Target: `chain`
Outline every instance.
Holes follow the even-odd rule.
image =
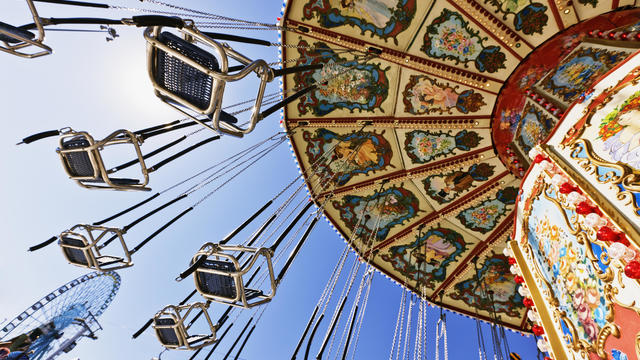
[[[211,196],[218,190],[224,186],[251,166],[265,156],[271,151],[284,142],[284,138],[278,142],[267,149],[263,151],[263,153],[259,157],[255,159],[242,169],[220,185],[212,191],[207,194],[201,199],[195,203],[192,207],[194,208]],[[213,180],[208,181],[191,192],[198,190],[216,179],[211,179]]]
[[[393,355],[397,337],[399,325],[400,324],[403,317],[402,313],[404,309],[404,304],[406,296],[406,290],[405,292],[403,288],[402,290],[401,299],[397,318],[393,336],[391,352],[390,353],[389,360],[393,360]],[[399,347],[400,343],[399,345],[398,343],[398,349]]]
[[[410,300],[407,317],[407,328],[406,326],[404,345],[403,355],[402,359],[405,360],[407,356],[408,350],[409,337],[411,333],[411,316],[412,310],[414,303],[414,296],[415,295],[411,294]]]
[[[179,6],[171,4],[157,0],[141,0],[141,1],[154,4],[163,6],[192,14],[195,14],[205,16],[208,18],[216,20],[225,20],[233,22],[248,24],[256,26],[260,26],[272,29],[277,29],[281,28],[278,25],[238,19],[233,18],[215,14],[209,13],[202,11]]]

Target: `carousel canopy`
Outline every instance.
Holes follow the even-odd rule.
[[[280,23],[289,31],[283,32],[283,59],[288,66],[324,63],[324,68],[286,76],[282,88],[286,95],[318,81],[321,86],[285,107],[285,126],[291,133],[292,149],[316,203],[323,204],[326,217],[360,256],[396,282],[451,310],[488,320],[493,318],[514,329],[527,331],[526,310],[503,249],[513,229],[514,207],[522,176],[528,167],[527,151],[547,137],[570,105],[581,97],[598,78],[635,51],[637,30],[632,26],[640,20],[640,10],[613,11],[635,3],[615,0],[544,1],[348,0],[289,0]]]

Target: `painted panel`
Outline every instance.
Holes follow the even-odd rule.
[[[513,209],[518,191],[519,181],[509,174],[500,181],[501,186],[476,199],[460,209],[458,213],[449,220],[469,233],[484,239],[496,228]]]
[[[504,173],[506,170],[504,166],[497,157],[493,156],[492,149],[482,154],[486,157],[482,160],[464,162],[464,159],[460,159],[463,165],[453,165],[449,166],[445,169],[434,172],[424,177],[416,179],[416,182],[423,193],[434,208],[438,210],[453,203],[478,187],[490,182],[497,176]]]
[[[577,0],[573,2],[573,7],[575,11],[580,19],[589,19],[601,14],[616,9],[616,3],[619,7],[624,5],[619,3],[621,1],[611,0]]]
[[[408,50],[409,54],[425,58],[479,73],[502,80],[506,79],[511,72],[518,64],[518,59],[493,38],[493,34],[484,32],[472,19],[468,19],[452,5],[443,0],[436,0],[435,4],[427,16],[424,26],[417,35],[416,39]]]
[[[395,115],[401,117],[409,116],[434,117],[445,115],[463,115],[467,116],[480,115],[491,115],[491,105],[495,100],[495,95],[466,86],[458,84],[436,76],[424,74],[404,68],[402,70],[398,94],[396,111]]]
[[[590,20],[585,21],[570,28],[548,40],[528,56],[515,70],[501,91],[495,106],[495,114],[492,127],[492,137],[500,156],[505,163],[510,163],[507,154],[507,147],[512,141],[521,119],[522,114],[527,98],[526,92],[546,74],[558,65],[558,59],[564,58],[582,42],[589,31],[595,29],[606,31],[637,21],[640,8],[628,11],[606,14]],[[516,169],[517,165],[511,168]]]
[[[403,150],[404,163],[406,168],[410,168],[428,163],[434,161],[438,161],[456,155],[490,146],[490,133],[488,129],[436,130],[413,130],[397,129],[398,139]]]
[[[419,285],[425,287],[429,293],[436,289],[459,264],[462,259],[474,248],[478,240],[472,237],[467,236],[459,229],[446,221],[442,221],[439,225],[420,231],[395,242],[390,246],[381,250],[379,256],[381,267],[391,273],[402,282],[406,282],[408,286],[418,289]]]
[[[484,9],[491,11],[505,23],[510,29],[514,30],[528,42],[534,46],[539,45],[548,38],[558,32],[558,27],[554,20],[552,12],[549,6],[549,2],[545,0],[495,0],[491,1],[478,1]]]
[[[445,302],[460,308],[466,307],[475,313],[489,317],[491,312],[495,311],[502,321],[513,325],[520,326],[526,309],[522,302],[523,298],[518,291],[519,286],[514,280],[514,275],[509,272],[508,258],[494,249],[487,252],[477,260],[479,284],[476,279],[476,275],[473,262],[468,263],[465,275],[455,282],[448,288]],[[492,295],[488,294],[491,290]]]
[[[334,127],[307,128],[298,129],[293,136],[293,142],[301,156],[304,169],[315,174],[310,181],[316,186],[322,184],[323,191],[353,184],[373,176],[378,176],[402,169],[402,161],[394,132],[389,129],[364,129],[360,131]]]
[[[405,227],[410,225],[421,219],[431,209],[411,180],[386,186],[378,193],[379,185],[366,190],[334,197],[327,209],[327,213],[336,220],[341,229],[350,237],[354,238],[358,247],[364,242],[367,249],[371,246],[392,236]]]
[[[600,77],[610,69],[630,55],[633,51],[627,49],[584,42],[573,51],[566,57],[538,83],[534,87],[536,91],[555,101],[558,104],[566,108],[574,101]]]
[[[640,184],[637,180],[637,174],[640,174],[640,128],[637,123],[640,99],[640,87],[636,84],[640,77],[640,58],[636,55],[600,81],[586,97],[568,112],[567,118],[576,119],[575,122],[563,124],[549,142],[567,162],[582,173],[596,188],[620,213],[626,214],[629,220],[636,228],[640,228]]]
[[[334,45],[308,38],[300,38],[288,43],[302,48],[286,50],[292,52],[296,52],[296,56],[288,55],[288,57],[297,59],[296,65],[325,64],[322,69],[305,71],[286,77],[287,89],[300,90],[304,87],[314,84],[319,84],[317,89],[310,92],[287,106],[287,117],[292,118],[314,118],[326,116],[337,117],[351,117],[356,113],[366,116],[372,116],[393,113],[396,87],[395,83],[398,78],[398,67],[387,62],[377,59],[363,62],[361,58],[356,58],[356,53],[342,52]]]
[[[328,29],[355,38],[362,38],[366,36],[366,40],[397,50],[403,51],[414,35],[421,23],[429,7],[431,0],[305,0],[293,2],[289,11],[289,18],[298,21]]]
[[[521,196],[519,200],[516,233],[517,246],[523,254],[525,262],[517,265],[527,267],[534,277],[534,282],[527,281],[527,286],[531,292],[536,294],[536,307],[544,306],[556,330],[545,329],[549,336],[558,331],[558,339],[550,339],[562,343],[565,354],[576,359],[640,359],[634,348],[635,344],[640,344],[638,336],[640,312],[637,302],[640,285],[623,275],[623,264],[619,257],[610,254],[611,246],[596,240],[596,232],[584,219],[584,215],[576,213],[575,206],[569,202],[567,195],[559,192],[559,185],[551,181],[553,174],[565,174],[557,168],[547,166],[546,172],[540,165],[535,165],[523,183]],[[577,185],[569,180],[573,187]]]
[[[552,116],[536,103],[528,98],[526,104],[520,116],[520,120],[515,135],[515,142],[523,154],[528,154],[532,148],[546,140],[557,123],[557,118]]]

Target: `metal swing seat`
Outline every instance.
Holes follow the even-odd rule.
[[[25,58],[34,58],[50,54],[54,51],[48,46],[43,43],[45,35],[44,28],[35,6],[32,0],[26,0],[37,30],[37,35],[32,32],[25,29],[1,22],[0,23],[0,50],[11,54]],[[34,51],[25,51],[30,48]]]
[[[129,267],[133,265],[130,252],[123,238],[123,230],[116,228],[112,228],[83,224],[79,224],[60,234],[58,242],[67,261],[74,265],[103,272]],[[101,249],[117,238],[122,246],[123,256],[102,255]]]
[[[59,155],[67,175],[78,184],[83,187],[93,189],[136,190],[152,190],[146,186],[149,181],[149,172],[146,166],[140,149],[141,139],[128,130],[117,130],[102,140],[96,141],[88,132],[68,130],[59,138],[59,147],[55,150]],[[133,146],[142,176],[138,179],[132,178],[116,178],[109,175],[116,171],[106,169],[101,152],[106,146],[129,144]]]
[[[143,34],[147,42],[147,63],[149,76],[155,89],[155,93],[161,100],[209,129],[240,137],[252,131],[261,118],[260,109],[266,85],[274,79],[274,72],[264,60],[252,60],[234,50],[226,43],[220,43],[196,29],[191,20],[184,20],[184,27],[176,29],[184,36],[182,38],[170,32],[162,31],[162,26],[147,27]],[[248,126],[244,129],[236,125],[238,119],[222,110],[222,101],[226,83],[240,80],[254,72],[260,79],[260,83]],[[195,115],[205,115],[211,119],[212,125],[206,124]],[[200,43],[214,50],[217,57],[195,44]],[[243,64],[229,68],[229,57]]]
[[[195,350],[210,345],[216,341],[216,332],[217,328],[212,322],[207,310],[207,305],[200,302],[183,305],[168,305],[154,315],[153,322],[153,327],[157,337],[163,346],[169,349],[186,350]],[[211,333],[207,335],[192,335],[188,333],[198,315],[192,316],[193,320],[186,325],[184,321],[189,320],[195,309],[199,309],[204,315]]]
[[[269,302],[274,297],[277,285],[274,275],[272,261],[273,252],[268,248],[255,248],[243,246],[230,246],[207,243],[194,255],[191,264],[197,264],[194,274],[195,288],[205,299],[228,305],[244,308],[249,308]],[[252,269],[260,257],[263,257],[268,267],[270,288],[267,293],[263,290],[245,287],[252,281],[255,274],[247,281],[242,278]],[[244,253],[249,254],[250,258],[240,265],[239,258]],[[240,252],[236,257],[232,254]]]

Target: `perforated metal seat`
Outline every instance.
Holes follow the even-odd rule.
[[[229,246],[207,243],[198,252],[193,258],[191,264],[195,267],[194,274],[195,287],[200,294],[208,300],[239,307],[250,308],[270,301],[275,294],[276,287],[271,260],[272,252],[269,248],[255,248],[240,246]],[[260,257],[266,262],[269,274],[270,286],[269,294],[262,289],[253,289],[248,287],[255,276],[255,272],[248,280],[243,277],[252,269]],[[250,256],[241,267],[237,257],[232,254],[236,252],[246,253]]]
[[[38,14],[32,0],[26,0],[34,22],[33,25],[37,31],[37,33],[32,32],[20,27],[17,27],[0,21],[0,51],[26,58],[33,58],[47,55],[52,53],[52,49],[43,43],[45,34],[41,19]]]
[[[212,323],[207,310],[207,305],[202,303],[189,304],[177,306],[171,305],[167,306],[155,315],[153,321],[153,326],[157,337],[163,346],[170,349],[185,350],[195,350],[213,343],[216,341],[216,332],[217,328]],[[201,311],[205,316],[205,321],[208,323],[211,334],[205,335],[200,334],[194,335],[189,335],[189,327],[194,324],[184,325],[191,315],[195,319],[200,316],[192,313],[196,309]]]
[[[213,78],[205,73],[188,64],[176,57],[169,54],[161,49],[157,49],[155,53],[156,58],[155,60],[156,66],[153,70],[154,76],[159,85],[174,94],[184,99],[194,106],[204,110],[208,107],[212,94]],[[217,60],[213,55],[169,32],[162,32],[157,36],[158,41],[208,69],[219,72],[220,68]]]
[[[163,345],[167,346],[179,346],[180,342],[179,337],[178,339],[177,329],[174,327],[176,324],[175,320],[171,318],[159,318],[154,320],[155,330],[160,341]],[[168,326],[170,327],[163,327]]]
[[[240,136],[253,130],[259,118],[259,110],[267,83],[274,79],[273,71],[264,60],[252,61],[235,51],[226,44],[222,45],[197,30],[192,23],[189,23],[179,30],[190,40],[188,41],[170,32],[162,31],[162,26],[148,27],[145,31],[144,36],[148,43],[148,55],[147,59],[149,76],[154,86],[156,94],[161,100],[204,126],[216,131],[221,131],[236,136]],[[258,89],[258,93],[248,127],[244,129],[233,125],[239,121],[235,116],[222,111],[222,99],[226,83],[242,79],[251,73],[257,73],[261,81]],[[230,57],[238,61],[243,65],[234,68],[232,74],[228,62]],[[203,44],[214,50],[215,55],[196,45],[192,42]],[[204,115],[213,121],[211,126],[195,115]]]
[[[200,271],[195,274],[201,290],[212,296],[229,299],[227,300],[232,301],[237,298],[237,288],[235,278],[231,275],[225,275]],[[203,269],[209,269],[227,271],[231,274],[237,272],[232,262],[212,260],[206,260],[200,268]],[[263,295],[263,291],[242,287],[244,290],[244,298],[248,301]]]
[[[63,254],[69,263],[78,266],[93,269],[100,271],[108,271],[132,266],[130,255],[127,247],[122,236],[121,230],[114,228],[109,228],[97,226],[80,224],[75,226],[69,230],[64,232],[60,235],[58,243],[62,250]],[[121,245],[123,249],[124,257],[101,254],[101,246],[117,238],[119,238]]]
[[[21,38],[31,39],[35,39],[36,35],[29,31],[11,25],[0,21],[0,41],[3,41],[12,44],[18,43],[22,41]]]
[[[58,152],[65,170],[69,177],[81,186],[88,188],[127,190],[151,190],[145,186],[148,182],[148,172],[140,148],[140,140],[132,133],[126,130],[119,130],[111,134],[103,140],[97,142],[87,132],[76,132],[69,130],[60,138]],[[128,178],[117,178],[108,176],[110,171],[106,169],[100,151],[105,147],[118,144],[132,144],[142,173],[142,179]]]

